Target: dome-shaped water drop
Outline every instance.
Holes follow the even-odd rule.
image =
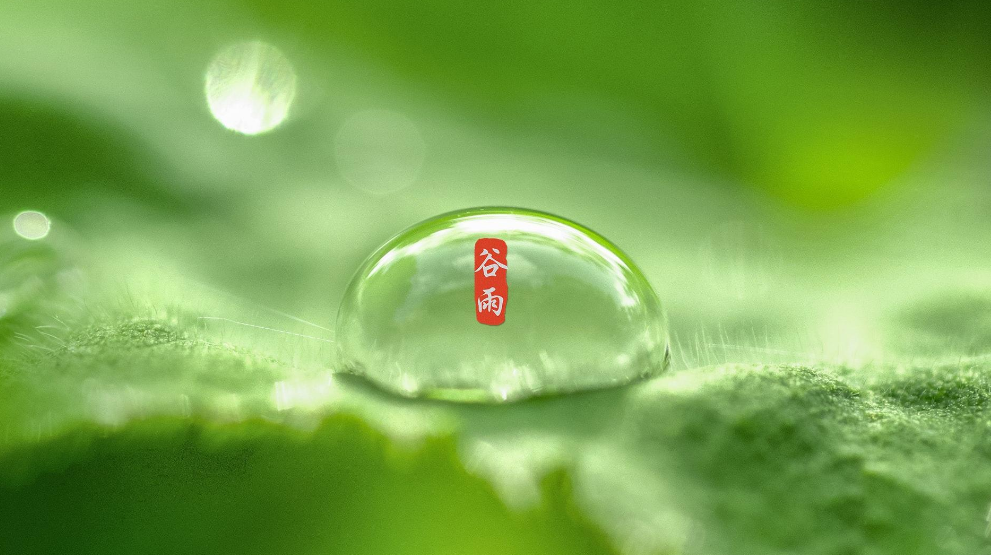
[[[511,208],[478,208],[438,216],[407,229],[378,249],[359,269],[347,289],[337,320],[339,369],[363,376],[385,389],[406,396],[471,401],[501,401],[617,386],[662,373],[669,362],[666,321],[658,298],[638,268],[620,250],[598,234],[571,221],[545,213]]]

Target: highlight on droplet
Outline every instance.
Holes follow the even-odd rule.
[[[252,41],[230,45],[213,58],[208,67],[205,78],[205,94],[211,113],[224,127],[248,135],[256,135],[273,129],[286,119],[296,94],[297,76],[292,64],[278,48],[262,41]]]
[[[19,213],[13,218],[13,228],[16,234],[24,239],[33,240],[39,240],[44,238],[49,234],[51,227],[51,221],[44,213],[33,210],[27,210]]]

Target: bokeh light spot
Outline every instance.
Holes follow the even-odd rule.
[[[52,224],[46,215],[39,211],[27,210],[16,215],[13,220],[13,229],[20,237],[31,240],[37,240],[42,239],[48,235]]]
[[[259,41],[252,41],[232,45],[220,52],[210,63],[205,77],[205,91],[211,114],[226,128],[249,135],[253,135],[269,131],[284,121],[288,114],[296,93],[297,77],[294,68],[282,52],[272,45]]]
[[[415,124],[402,114],[387,110],[374,109],[360,112],[348,119],[339,130],[335,143],[335,156],[340,173],[353,186],[374,194],[381,195],[392,193],[409,186],[416,181],[425,157],[425,144]]]

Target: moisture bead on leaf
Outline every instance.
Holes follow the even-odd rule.
[[[338,316],[339,370],[362,375],[386,390],[405,396],[495,402],[617,386],[656,375],[666,370],[669,356],[666,323],[659,299],[638,268],[619,249],[594,232],[566,219],[534,211],[506,208],[479,208],[437,216],[406,230],[382,246],[360,268],[349,285]]]

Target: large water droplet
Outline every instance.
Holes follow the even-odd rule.
[[[659,374],[668,366],[667,328],[660,301],[640,271],[626,255],[598,234],[566,219],[540,212],[508,208],[478,208],[439,216],[407,229],[381,247],[359,269],[348,288],[338,316],[337,327],[340,370],[362,375],[382,387],[400,395],[471,401],[501,401],[616,386]],[[484,238],[501,239],[506,245],[504,322],[500,325],[483,325],[477,319],[476,276],[476,240]]]

